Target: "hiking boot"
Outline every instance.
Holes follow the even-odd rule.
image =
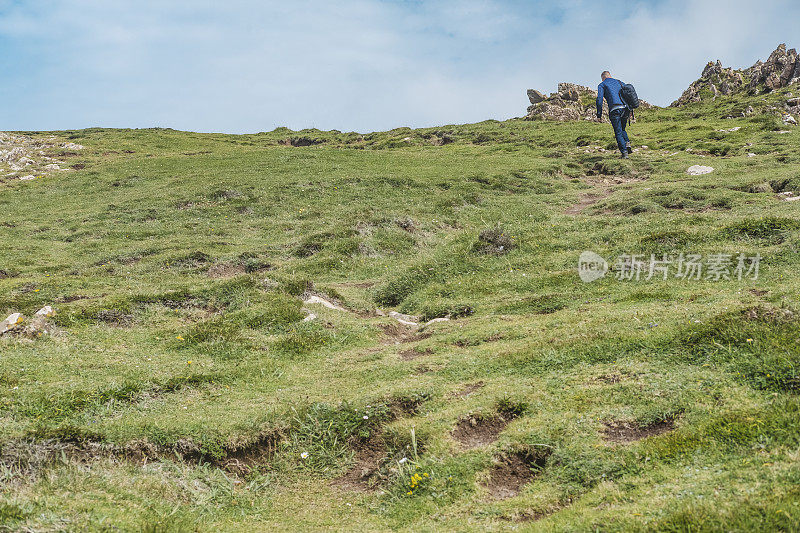
[[[633,151],[632,147],[630,143],[627,143],[626,149],[628,154],[632,154],[633,152]]]
[[[629,157],[628,153],[622,153],[621,155],[621,159],[629,159]]]

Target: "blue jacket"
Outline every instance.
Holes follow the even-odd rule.
[[[599,118],[602,114],[603,100],[604,98],[608,101],[609,111],[615,107],[623,106],[627,107],[620,97],[620,92],[622,88],[622,82],[613,78],[608,78],[598,85],[596,106],[597,104],[597,115]]]

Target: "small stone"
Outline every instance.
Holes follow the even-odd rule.
[[[44,165],[44,170],[49,171],[51,171],[60,170],[60,166],[57,164],[49,164],[45,166]]]
[[[50,306],[46,306],[38,310],[35,314],[35,316],[39,317],[39,316],[47,318],[54,317],[55,313],[54,309]]]
[[[756,157],[756,154],[754,153],[748,153],[747,156],[749,158]]]
[[[32,175],[25,175],[27,176],[19,177],[20,181],[27,181],[34,180],[36,176]]]
[[[708,174],[714,171],[713,167],[698,165],[693,165],[687,169],[687,174],[695,176],[700,175]]]
[[[796,201],[800,200],[800,196],[794,196],[792,197],[787,197],[783,199],[786,201],[790,201],[788,202]]]

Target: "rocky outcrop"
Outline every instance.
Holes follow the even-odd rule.
[[[763,88],[770,92],[800,82],[800,59],[795,49],[786,50],[786,44],[781,44],[770,56],[765,63],[759,62],[744,72],[750,77],[749,91],[753,94],[758,94]]]
[[[793,85],[800,85],[800,57],[795,49],[786,50],[786,44],[781,44],[769,57],[766,62],[759,61],[750,68],[743,70],[723,67],[720,61],[710,62],[705,66],[700,78],[689,86],[679,99],[672,103],[670,107],[678,107],[708,99],[715,99],[719,96],[730,96],[736,94],[756,95],[772,91]]]
[[[531,103],[527,110],[526,120],[553,120],[560,121],[593,120],[596,116],[596,102],[597,92],[587,87],[569,83],[559,83],[558,91],[547,96],[536,90],[530,89],[526,92]],[[604,101],[603,110],[603,115],[606,120],[609,112],[607,105]],[[642,100],[641,107],[648,108],[654,107]]]
[[[52,172],[70,169],[62,168],[64,161],[50,157],[45,153],[57,150],[81,150],[83,146],[70,142],[60,143],[53,137],[46,140],[35,139],[27,136],[0,132],[0,182],[10,179],[16,179],[28,181]]]
[[[691,103],[700,102],[705,98],[715,98],[720,95],[728,96],[741,91],[749,85],[749,78],[741,71],[723,67],[720,61],[708,63],[701,74],[701,78],[694,82],[687,88],[679,99],[671,104],[671,107],[678,107]]]

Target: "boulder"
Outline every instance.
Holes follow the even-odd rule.
[[[11,313],[4,321],[0,322],[0,335],[1,335],[14,330],[20,327],[24,320],[24,316],[20,313]]]
[[[46,316],[36,315],[31,321],[23,330],[22,333],[26,336],[32,338],[40,337],[43,335],[52,333],[52,325],[47,320]]]
[[[546,96],[542,93],[537,90],[529,89],[527,92],[527,94],[531,104],[536,104],[541,102],[545,100]]]

